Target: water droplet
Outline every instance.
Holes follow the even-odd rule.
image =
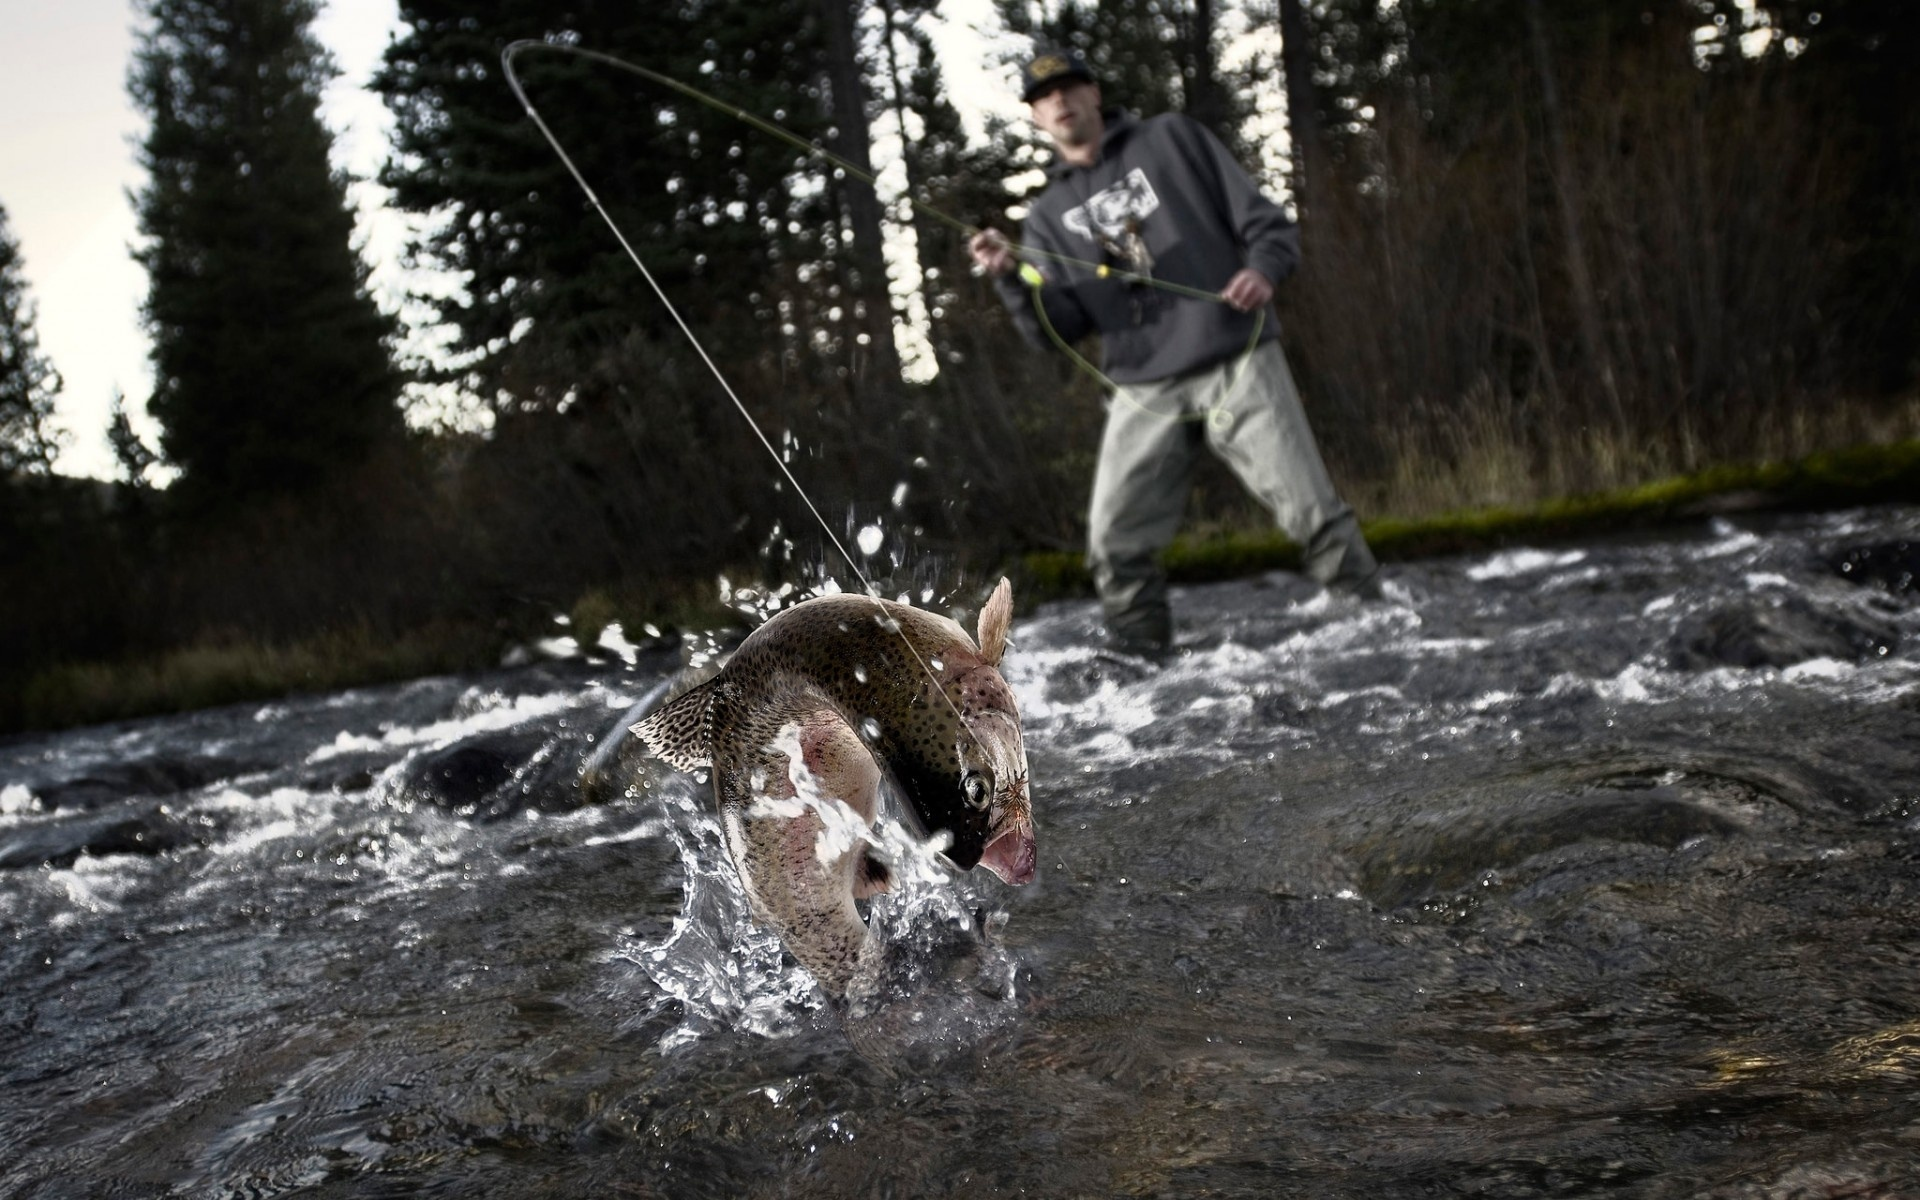
[[[857,538],[857,543],[862,553],[868,555],[874,554],[881,548],[884,538],[884,533],[878,525],[869,525],[860,529]]]
[[[857,681],[864,683],[868,681],[868,672],[864,665],[857,664],[853,669],[853,673]]]

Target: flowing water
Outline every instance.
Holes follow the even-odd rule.
[[[872,911],[907,963],[893,1003],[848,1029],[745,913],[698,783],[630,756],[612,736],[679,668],[676,649],[562,662],[0,742],[0,1196],[720,1196],[1914,1196],[1920,1184],[1920,509],[1888,508],[1815,516],[1730,518],[1647,536],[1392,566],[1383,602],[1330,599],[1286,575],[1178,590],[1182,650],[1162,667],[1096,655],[1090,604],[1052,604],[1018,621],[1007,672],[1024,708],[1041,850],[1038,881],[1014,890],[978,871],[956,879],[890,827],[902,887]]]

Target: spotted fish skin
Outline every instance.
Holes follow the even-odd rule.
[[[964,869],[983,863],[1010,883],[1026,883],[1034,873],[1033,825],[1017,702],[998,670],[1011,620],[1011,586],[1003,579],[980,613],[978,642],[952,620],[907,605],[854,594],[816,598],[779,613],[749,635],[716,677],[677,698],[633,728],[652,753],[684,771],[708,766],[729,849],[758,919],[777,930],[790,950],[830,994],[840,995],[877,965],[880,950],[853,901],[885,888],[885,868],[868,855],[862,833],[872,820],[882,779],[892,778],[926,832],[949,834],[948,858]]]

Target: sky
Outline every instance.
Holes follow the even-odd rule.
[[[153,435],[142,406],[151,384],[149,345],[138,316],[147,282],[131,251],[139,236],[130,195],[144,183],[136,148],[147,126],[127,94],[126,80],[135,43],[132,0],[0,0],[6,34],[0,46],[0,199],[23,258],[23,273],[42,351],[65,379],[56,421],[71,434],[56,468],[66,474],[111,477],[117,472],[105,435],[113,396],[122,392],[137,429]],[[363,179],[377,171],[385,156],[390,119],[365,84],[398,26],[396,0],[323,0],[314,31],[342,72],[325,97],[321,115],[335,135],[334,164]],[[992,63],[1007,37],[992,25],[989,0],[946,0],[935,36],[951,95],[977,135],[985,112],[1020,116],[1009,72]],[[389,310],[398,309],[406,282],[397,260],[407,232],[403,220],[383,208],[380,188],[361,183],[351,196],[359,211],[358,244],[372,266],[375,297]]]

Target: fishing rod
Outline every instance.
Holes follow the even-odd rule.
[[[737,120],[839,170],[870,186],[878,188],[877,175],[827,148],[761,116],[675,78],[600,51],[536,39],[521,39],[507,45],[502,52],[502,65],[514,93],[609,226],[615,226],[591,188],[529,100],[513,67],[513,58],[523,51],[537,49],[567,54],[620,70],[672,91]],[[1034,247],[1009,244],[1008,249],[1023,262],[1018,276],[1032,288],[1042,324],[1053,333],[1038,296],[1047,281],[1036,264],[1043,262],[1086,268],[1099,279],[1152,288],[1190,299],[1226,303],[1221,294],[1099,262]],[[970,224],[909,193],[902,197],[911,209],[971,239],[986,228]],[[1117,390],[1111,380],[1053,334],[1071,358],[1109,390]],[[616,226],[613,231],[645,274],[646,270]],[[1258,317],[1250,345],[1257,345],[1265,316],[1264,308]]]

